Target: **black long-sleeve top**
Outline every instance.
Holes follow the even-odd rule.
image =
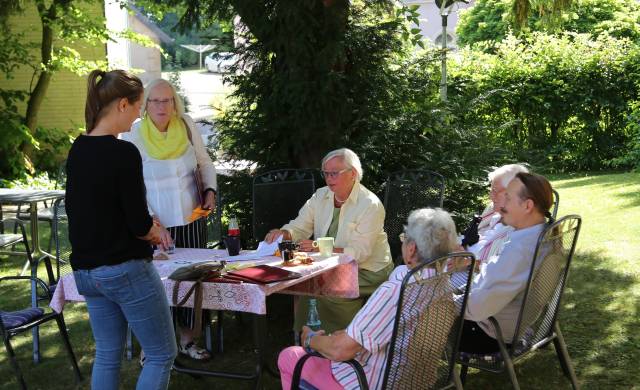
[[[72,248],[70,260],[73,269],[91,269],[105,265],[114,265],[130,260],[152,257],[153,251],[148,242],[137,238],[148,234],[153,222],[147,209],[146,194],[142,172],[142,162],[139,152],[133,144],[117,139],[113,136],[82,136],[77,137],[71,148],[67,159],[66,208],[69,225],[69,237]]]

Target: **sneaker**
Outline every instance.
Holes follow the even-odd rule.
[[[186,355],[195,360],[204,360],[212,358],[209,353],[206,349],[198,347],[193,341],[185,345],[179,345],[179,353]]]

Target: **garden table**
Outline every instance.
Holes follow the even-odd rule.
[[[16,205],[29,204],[29,211],[32,259],[38,263],[43,257],[55,257],[40,248],[38,230],[38,202],[52,201],[65,196],[65,190],[42,190],[20,189],[14,189],[0,188],[0,205]],[[24,267],[21,274],[25,273],[30,264],[27,262]],[[25,254],[22,252],[9,252],[9,254]],[[49,277],[52,278],[54,274],[50,274]]]
[[[300,278],[267,284],[237,283],[203,283],[203,297],[202,308],[212,310],[229,310],[253,313],[253,329],[257,360],[255,372],[247,373],[213,371],[183,367],[176,362],[173,367],[177,371],[186,373],[256,381],[256,388],[259,388],[264,364],[264,348],[266,336],[266,297],[275,293],[316,296],[328,296],[348,298],[355,298],[359,296],[358,283],[358,265],[350,255],[336,254],[325,258],[317,254],[309,254],[315,260],[312,264],[285,268],[303,275]],[[264,264],[278,266],[283,260],[274,256],[255,258],[250,252],[244,251],[239,256],[229,257],[225,250],[196,249],[187,249],[177,248],[168,260],[157,260],[153,262],[163,282],[168,300],[171,306],[175,281],[168,279],[168,275],[181,266],[203,261],[224,260],[231,264],[239,263]],[[73,274],[67,274],[61,278],[50,304],[55,311],[60,312],[67,301],[85,301],[77,291]],[[178,300],[182,298],[194,282],[182,282],[179,287]],[[193,307],[193,296],[187,300],[184,306]]]

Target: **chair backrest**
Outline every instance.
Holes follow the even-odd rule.
[[[61,164],[58,169],[58,171],[55,180],[55,189],[65,189],[66,187],[67,174],[66,165],[66,158]]]
[[[55,275],[54,276],[56,282],[60,277],[73,271],[70,264],[71,246],[69,238],[68,220],[65,207],[65,198],[60,198],[55,201],[53,205],[53,218],[52,231],[55,247]]]
[[[310,169],[283,169],[271,171],[256,175],[253,180],[253,238],[259,241],[263,239],[270,229],[278,228],[296,217],[300,209],[315,191],[315,182],[314,171]]]
[[[407,219],[410,212],[416,209],[428,207],[442,207],[444,196],[444,177],[438,173],[426,170],[404,170],[391,173],[388,177],[385,184],[384,205],[386,214],[384,228],[387,234],[393,260],[399,259],[401,254],[401,244],[398,236],[403,230],[403,226]]]
[[[553,203],[551,211],[552,218],[555,220],[558,212],[559,204],[559,194],[557,190],[553,189],[552,188],[553,196]]]
[[[383,389],[421,389],[442,388],[451,382],[458,349],[468,292],[475,264],[473,253],[461,252],[448,255],[425,262],[411,270],[403,280],[395,320],[393,333],[387,358]],[[436,272],[434,276],[417,281],[415,277],[426,267],[432,267]],[[458,282],[454,279],[463,277],[466,283],[462,291],[457,291]],[[454,300],[455,295],[461,299],[457,305]]]
[[[514,356],[520,355],[538,343],[549,337],[553,331],[553,325],[556,320],[570,265],[575,249],[581,225],[581,218],[575,214],[564,217],[557,221],[547,225],[539,237],[534,255],[529,278],[523,294],[523,298],[510,352]]]

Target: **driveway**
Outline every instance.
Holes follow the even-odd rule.
[[[230,89],[228,86],[224,86],[222,82],[222,74],[210,73],[204,70],[192,70],[180,72],[180,79],[183,90],[189,101],[189,107],[188,114],[195,120],[205,119],[211,120],[216,111],[211,107],[225,101],[225,96],[229,93]],[[166,72],[161,76],[168,80],[170,74]]]

